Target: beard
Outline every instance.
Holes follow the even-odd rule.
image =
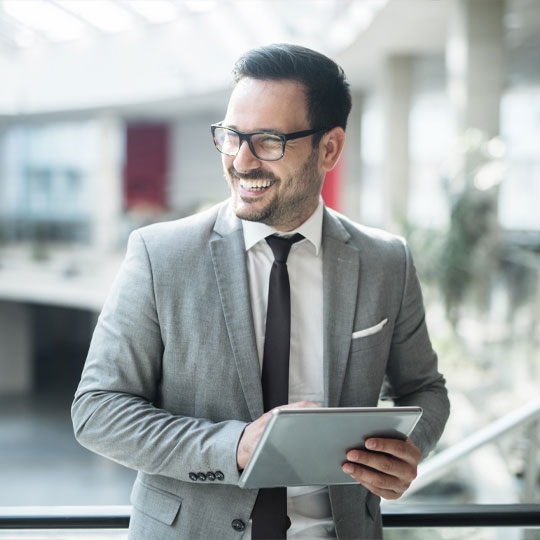
[[[236,171],[232,165],[226,171],[226,176],[234,198],[241,199],[234,201],[234,209],[237,216],[241,219],[263,223],[274,228],[292,230],[308,219],[315,209],[318,201],[322,185],[322,178],[318,169],[318,151],[314,150],[298,170],[286,178],[279,177],[270,172],[260,168],[244,174]],[[257,180],[268,180],[281,187],[280,192],[276,193],[263,204],[259,204],[257,199],[242,197],[234,191],[234,183],[242,179]]]

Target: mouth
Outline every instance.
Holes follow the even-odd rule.
[[[264,191],[272,186],[274,182],[270,180],[256,179],[258,180],[239,179],[238,184],[240,188],[244,191],[255,193],[260,193]]]

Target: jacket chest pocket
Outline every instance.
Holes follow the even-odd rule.
[[[350,351],[352,353],[356,351],[365,350],[379,345],[385,342],[385,340],[389,339],[390,333],[390,329],[388,325],[388,319],[384,318],[379,322],[373,325],[353,332],[352,337]]]

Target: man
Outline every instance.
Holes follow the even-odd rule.
[[[415,478],[418,461],[431,450],[442,433],[449,411],[446,389],[428,337],[419,285],[407,246],[399,237],[357,225],[323,206],[320,194],[325,175],[336,164],[344,145],[346,124],[351,104],[348,85],[341,69],[327,57],[298,46],[274,45],[248,52],[235,64],[235,84],[224,120],[212,127],[232,199],[196,216],[135,231],[130,238],[126,259],[101,314],[73,406],[74,433],[84,446],[139,471],[133,493],[129,539],[248,539],[258,491],[239,489],[237,482],[269,417],[264,410],[261,380],[269,270],[274,259],[266,235],[302,233],[304,239],[292,245],[287,263],[290,277],[291,301],[289,403],[296,407],[331,406],[376,406],[383,388],[396,405],[420,405],[425,412],[409,440],[372,439],[366,443],[369,451],[351,450],[342,469],[356,480],[357,484],[288,490],[289,537],[376,538],[382,534],[379,498],[398,498]]]

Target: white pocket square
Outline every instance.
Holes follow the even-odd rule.
[[[357,331],[352,334],[353,339],[364,337],[374,334],[381,331],[383,327],[387,324],[388,320],[387,317],[379,323],[371,327],[361,330]]]

